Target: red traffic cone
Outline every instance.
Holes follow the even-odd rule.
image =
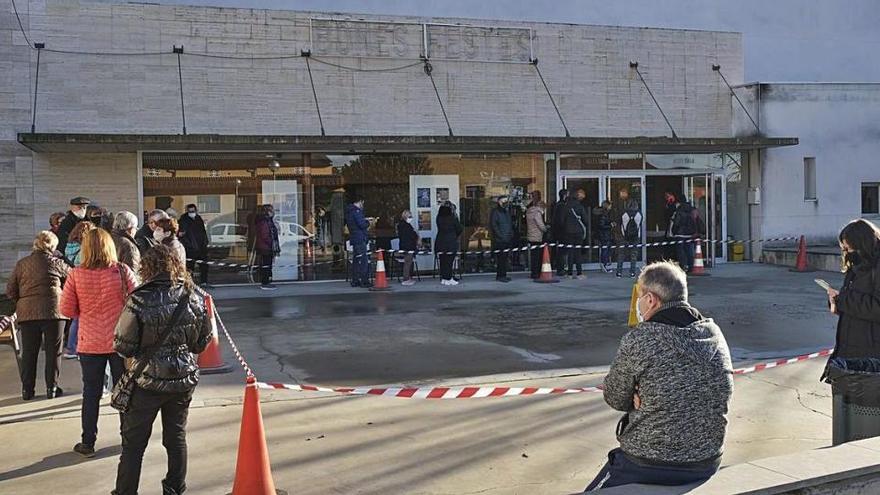
[[[548,246],[545,243],[543,250],[541,270],[539,278],[535,279],[534,282],[539,283],[558,283],[559,279],[555,278],[551,264],[549,250]]]
[[[801,235],[799,241],[799,245],[797,254],[796,263],[795,267],[790,269],[790,271],[795,272],[812,272],[817,271],[808,265],[807,252],[807,248],[805,239],[805,235]]]
[[[368,290],[373,291],[387,291],[391,290],[387,280],[384,261],[383,250],[379,249],[376,264],[375,284]]]
[[[247,379],[244,399],[237,460],[233,490],[230,495],[287,495],[286,491],[276,490],[272,476],[262,417],[258,390],[255,378],[251,376]]]
[[[232,367],[227,364],[223,361],[215,313],[215,309],[212,296],[206,294],[205,301],[207,315],[211,323],[212,329],[212,336],[210,342],[203,352],[198,355],[198,364],[201,374],[211,374],[226,373],[232,371]]]
[[[705,270],[703,254],[701,246],[703,242],[699,239],[695,239],[696,248],[694,264],[689,275],[694,276],[706,276],[711,275]]]

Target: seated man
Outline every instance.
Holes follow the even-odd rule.
[[[688,303],[687,279],[682,269],[672,262],[660,262],[647,266],[639,276],[637,308],[640,324],[622,337],[618,353],[604,382],[604,399],[612,408],[626,412],[616,428],[620,447],[609,452],[609,460],[586,491],[628,484],[682,485],[710,478],[719,469],[727,423],[728,407],[733,388],[730,353],[722,332],[712,319],[705,318]]]

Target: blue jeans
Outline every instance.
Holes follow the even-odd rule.
[[[619,447],[609,452],[608,456],[609,460],[596,477],[584,491],[588,492],[618,486],[632,484],[641,484],[671,486],[679,486],[706,480],[716,473],[720,465],[720,457],[712,461],[703,462],[690,465],[666,465],[645,463],[636,458],[626,455]]]
[[[72,319],[70,326],[68,340],[66,344],[65,352],[69,354],[76,354],[78,333],[78,319]]]
[[[103,392],[105,369],[109,362],[114,385],[119,379],[124,371],[124,361],[118,354],[85,354],[79,353],[79,361],[81,366],[83,387],[83,397],[81,413],[82,437],[82,443],[94,447],[98,431],[97,427],[100,403]]]
[[[352,243],[353,252],[352,267],[352,284],[357,284],[363,286],[370,284],[369,271],[370,260],[367,252],[367,242],[359,242],[357,243]]]
[[[689,272],[693,268],[695,255],[695,242],[681,242],[687,239],[677,239],[679,242],[676,246],[677,259],[682,269]]]

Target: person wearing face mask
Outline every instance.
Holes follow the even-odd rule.
[[[179,226],[176,220],[172,218],[159,219],[155,224],[155,228],[153,231],[153,238],[156,244],[168,245],[177,255],[181,263],[186,263],[186,252],[184,247],[178,239]]]
[[[57,235],[59,242],[57,248],[59,252],[64,253],[68,240],[69,236],[76,224],[85,219],[88,205],[92,202],[88,198],[82,197],[75,197],[70,200],[70,208],[66,215],[59,225]]]
[[[367,250],[369,238],[368,232],[371,224],[364,214],[364,207],[365,203],[363,197],[357,197],[352,203],[347,206],[345,213],[345,223],[349,231],[349,241],[352,247],[352,264],[351,285],[355,287],[368,288],[372,287],[369,274],[370,256]]]
[[[187,267],[190,272],[194,272],[197,264],[199,271],[199,284],[204,285],[208,283],[208,271],[209,265],[203,262],[208,259],[208,238],[204,221],[198,213],[198,207],[194,204],[190,204],[186,206],[187,213],[179,220],[180,232],[180,240],[184,247],[188,258]]]
[[[538,279],[540,275],[543,250],[541,247],[549,228],[545,221],[546,205],[542,200],[540,191],[532,191],[532,199],[530,204],[526,211],[526,224],[527,236],[530,247],[530,269],[532,279]]]
[[[845,274],[843,285],[840,290],[828,289],[830,311],[839,316],[837,328],[835,349],[830,358],[880,358],[880,229],[873,223],[863,219],[851,221],[842,229],[839,236]]]
[[[646,267],[639,276],[636,308],[640,323],[622,337],[617,354],[604,381],[604,400],[613,408],[625,413],[617,427],[618,447],[609,452],[607,463],[587,488],[586,492],[628,484],[683,485],[708,479],[718,471],[728,422],[727,417],[733,387],[731,358],[727,343],[718,325],[689,304],[686,273],[673,262],[657,262]]]
[[[148,215],[145,223],[136,233],[134,238],[142,257],[149,249],[157,244],[153,236],[153,231],[155,230],[156,224],[159,220],[170,218],[165,211],[158,209],[153,209]]]
[[[403,253],[403,274],[401,284],[405,286],[415,285],[415,281],[412,277],[412,270],[414,253],[417,249],[420,237],[412,225],[413,217],[411,210],[404,210],[401,215],[396,227],[399,241],[399,248]]]
[[[496,280],[500,282],[510,282],[511,278],[507,276],[509,252],[502,251],[510,248],[514,235],[513,222],[508,208],[509,202],[508,196],[503,195],[498,197],[496,207],[492,209],[490,216],[490,233],[492,240],[492,249],[496,251]]]

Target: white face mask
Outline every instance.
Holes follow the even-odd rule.
[[[640,308],[640,304],[639,304],[643,296],[640,296],[636,301],[636,310],[637,320],[639,323],[644,322],[644,316]]]
[[[79,209],[71,212],[73,213],[73,214],[80,219],[81,219],[85,218],[86,214],[86,210],[84,209]]]
[[[153,238],[158,242],[162,242],[167,236],[163,229],[159,228],[157,228],[153,233]]]
[[[197,215],[197,213],[195,212],[188,212],[188,214],[189,218],[194,219]]]

